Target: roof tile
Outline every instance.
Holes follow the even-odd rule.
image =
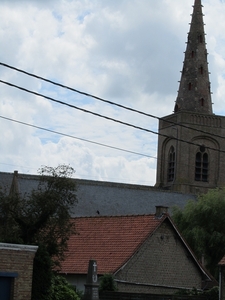
[[[75,227],[77,234],[72,235],[69,240],[65,259],[61,265],[61,273],[72,274],[87,274],[88,264],[90,259],[94,259],[97,261],[99,274],[112,273],[119,269],[134,253],[149,235],[153,233],[158,226],[162,223],[165,218],[158,219],[153,215],[141,215],[139,216],[124,216],[102,217],[84,217],[71,219],[75,223]]]

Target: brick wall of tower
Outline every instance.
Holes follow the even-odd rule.
[[[160,121],[159,128],[159,133],[165,135],[163,136],[159,135],[158,147],[157,181],[156,186],[164,188],[168,188],[172,190],[187,193],[195,193],[207,192],[208,189],[225,186],[225,142],[223,136],[225,136],[225,117],[213,115],[197,114],[185,112],[181,112],[165,117]],[[206,182],[196,181],[195,178],[195,168],[196,154],[199,150],[199,145],[204,145],[209,158],[208,171],[208,178]],[[168,182],[167,174],[168,170],[168,153],[171,145],[174,146],[176,154],[176,173],[172,182]],[[173,125],[171,122],[177,123]]]

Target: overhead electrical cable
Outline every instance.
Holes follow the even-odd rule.
[[[162,120],[167,123],[172,125],[179,126],[185,128],[190,129],[194,131],[206,134],[209,134],[206,131],[188,126],[183,124],[180,124],[170,120],[166,120],[165,118],[161,118],[148,113],[122,105],[93,95],[85,92],[83,92],[68,86],[45,78],[26,71],[12,66],[4,63],[0,62],[0,65],[9,68],[13,70],[35,78],[47,82],[56,86],[58,86],[83,95],[87,97],[90,97],[108,104],[116,106],[142,115],[160,120]],[[224,139],[224,136],[213,134],[216,138],[217,137]]]
[[[0,65],[14,70],[27,75],[41,80],[52,84],[58,86],[72,91],[83,95],[89,97],[93,98],[100,101],[104,102],[111,105],[117,106],[121,108],[125,109],[150,117],[158,119],[160,119],[157,117],[141,111],[128,107],[114,102],[101,98],[85,92],[80,91],[71,87],[58,83],[40,76],[36,75],[15,67],[0,62]]]
[[[7,85],[18,89],[31,94],[41,97],[54,102],[60,104],[67,106],[71,108],[79,110],[96,116],[99,117],[125,125],[131,127],[158,135],[158,132],[153,131],[149,129],[143,128],[139,126],[134,125],[126,122],[121,121],[117,119],[112,118],[98,113],[73,105],[60,100],[55,99],[51,97],[36,92],[11,83],[6,81],[0,80],[0,83],[2,83]]]
[[[11,118],[5,117],[0,115],[0,118],[23,125],[31,127],[48,132],[59,135],[71,138],[80,140],[86,142],[91,143],[96,145],[105,147],[120,151],[121,151],[137,155],[155,159],[156,160],[161,160],[159,158],[145,154],[133,151],[124,149],[118,147],[112,146],[97,142],[92,141],[82,138],[76,137],[72,135],[67,134],[52,130],[44,128],[45,127],[38,126],[24,122],[16,120]],[[189,165],[187,164],[181,164],[185,167],[187,167]],[[218,152],[222,152],[224,151],[220,151]]]
[[[149,155],[136,152],[128,150],[113,146],[108,145],[101,143],[88,140],[83,138],[75,137],[75,136],[59,132],[54,130],[46,129],[46,128],[34,125],[24,122],[16,120],[11,118],[5,117],[0,115],[0,118],[17,123],[31,127],[41,130],[45,131],[59,135],[71,138],[76,139],[90,143],[105,147],[129,153],[134,154],[141,156],[145,156],[145,157],[157,159],[158,158]]]
[[[100,114],[86,109],[81,108],[71,104],[61,101],[45,95],[29,90],[11,83],[1,80],[0,79],[0,83],[2,83],[18,89],[28,93],[33,94],[37,96],[42,97],[51,101],[82,111],[108,120],[111,121],[130,127],[147,132],[158,135],[168,138],[172,138],[170,136],[160,133],[138,126],[125,122],[106,116]],[[200,147],[202,145],[174,137],[172,137],[174,140],[179,141]],[[224,152],[225,154],[225,151],[210,147],[207,147],[208,149],[213,150],[219,152]]]

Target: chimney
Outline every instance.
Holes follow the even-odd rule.
[[[156,218],[160,218],[164,215],[168,213],[168,207],[164,206],[156,206],[156,211],[155,216]]]

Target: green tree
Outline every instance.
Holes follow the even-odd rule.
[[[207,194],[203,194],[199,196],[197,201],[189,201],[183,210],[177,207],[174,208],[173,213],[173,219],[182,234],[197,256],[199,260],[204,256],[207,269],[217,278],[218,263],[225,253],[225,188],[220,189],[218,188],[209,191]]]
[[[116,291],[117,289],[117,288],[114,278],[112,274],[104,274],[101,278],[100,276],[100,281],[99,290],[100,292],[107,291]]]
[[[24,194],[18,193],[7,196],[1,191],[0,198],[0,239],[2,242],[27,244],[40,246],[40,250],[35,257],[33,281],[34,280],[33,293],[34,295],[43,283],[46,286],[51,279],[46,281],[40,272],[44,272],[50,274],[51,269],[63,259],[64,252],[67,248],[67,242],[71,234],[74,230],[73,223],[70,222],[71,211],[77,201],[76,196],[76,186],[74,180],[71,178],[74,171],[71,166],[61,165],[55,168],[45,166],[39,170],[40,178],[38,185],[34,187],[31,191]],[[42,297],[39,298],[36,296],[35,300],[40,299],[46,299]]]
[[[49,300],[80,300],[80,298],[75,291],[72,286],[68,283],[64,277],[57,275],[56,275],[52,277],[51,291],[50,292]]]
[[[39,245],[37,252],[34,258],[33,270],[32,287],[32,299],[37,300],[49,300],[51,293],[52,280],[54,276],[54,273],[52,269],[52,260],[46,249],[47,248],[43,245]]]

